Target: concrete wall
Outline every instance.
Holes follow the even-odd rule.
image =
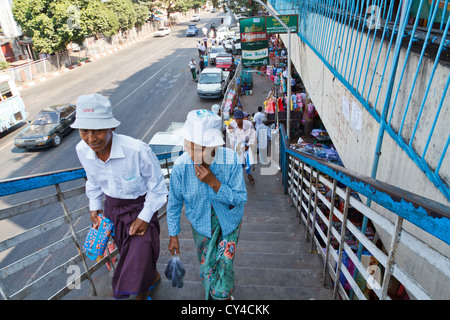
[[[291,37],[292,45],[292,61],[302,80],[346,168],[370,177],[379,129],[379,124],[365,108],[333,74],[316,54],[296,34]],[[450,206],[450,204],[445,197],[414,162],[386,132],[385,132],[381,152],[381,156],[376,179],[383,181],[398,187]],[[422,286],[431,292],[434,297],[440,299],[449,299],[450,279],[440,279],[432,266],[422,259],[412,254],[408,249],[401,247],[396,255],[402,263],[401,267],[409,272],[416,273]],[[427,109],[423,115],[413,145],[418,152],[422,150],[428,135],[430,124],[434,121],[435,111],[444,84],[442,80],[447,78],[450,68],[439,65],[433,84],[433,89],[427,100]],[[426,85],[422,79],[428,79],[433,61],[426,59],[417,81],[411,106],[407,114],[404,135],[408,142],[418,113]],[[449,134],[450,112],[448,102],[441,113],[427,158],[434,167]],[[418,56],[414,54],[409,59],[406,77],[400,89],[399,102],[395,110],[392,124],[394,128],[398,128],[405,102],[409,93],[409,89],[413,81],[413,75],[417,67]],[[435,249],[450,258],[450,250],[448,245],[419,230],[407,222],[405,229],[414,234]],[[377,81],[383,88],[376,109],[380,114],[385,94],[384,88],[387,84],[387,74],[382,80],[380,70],[373,65],[375,59],[370,59],[369,71],[376,73]],[[450,166],[449,159],[445,159],[441,169],[442,176],[450,182]],[[361,129],[357,130],[350,117],[355,110],[361,113]],[[350,102],[350,116],[349,120],[343,115],[343,96]],[[371,204],[374,209],[386,215],[391,221],[395,221],[393,214],[375,204]],[[377,230],[385,246],[389,247],[390,237],[381,230]],[[376,95],[372,93],[368,100],[373,103]],[[283,42],[287,44],[287,35],[281,35]],[[387,46],[382,51],[383,56],[387,55]],[[399,65],[403,65],[401,56]],[[380,45],[378,39],[376,45]]]

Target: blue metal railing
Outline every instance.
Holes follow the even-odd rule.
[[[447,114],[450,103],[450,67],[442,60],[447,59],[450,41],[448,34],[450,23],[450,10],[442,10],[442,1],[433,0],[431,4],[423,0],[404,0],[403,5],[397,8],[394,1],[381,0],[353,1],[322,0],[316,1],[290,0],[268,0],[279,14],[299,14],[299,30],[298,35],[322,61],[332,73],[366,109],[380,125],[379,142],[375,154],[372,177],[376,177],[380,147],[385,131],[400,146],[450,202],[449,172],[443,170],[450,141],[450,126],[439,118]],[[448,0],[446,0],[443,8],[448,8]]]
[[[311,251],[320,254],[324,261],[324,283],[329,274],[332,278],[334,289],[334,299],[339,294],[342,299],[352,299],[355,294],[358,299],[369,299],[365,286],[370,287],[379,299],[390,299],[388,293],[391,277],[395,277],[415,299],[448,299],[448,293],[440,293],[440,288],[450,281],[450,260],[447,254],[450,243],[450,207],[357,173],[340,166],[290,148],[284,127],[280,126],[280,163],[285,191],[289,196],[292,205],[296,208],[300,221],[304,221],[307,231],[307,239],[311,240]],[[386,255],[377,247],[374,242],[366,237],[365,227],[358,226],[347,216],[350,208],[356,209],[361,216],[371,220],[379,233],[388,233],[391,239],[385,243]],[[445,242],[446,246],[441,252],[423,240],[414,233],[409,232],[404,221],[408,221],[427,233]],[[364,248],[365,255],[375,257],[378,262],[372,266],[362,265],[361,260],[362,254],[358,247]],[[366,197],[384,208],[375,210],[360,201],[359,194]],[[355,272],[348,269],[349,264],[344,263],[343,254],[350,258],[355,267]],[[401,257],[400,251],[407,252],[411,265],[405,264]],[[425,266],[421,266],[418,259],[412,257],[411,252],[424,260]],[[343,282],[347,282],[351,287],[350,291],[345,291]],[[389,219],[385,216],[387,210],[395,215]],[[335,201],[344,203],[343,209],[339,209]],[[352,247],[353,243],[349,235],[356,239],[357,244]],[[433,273],[433,278],[428,278],[425,273]],[[398,249],[399,242],[407,248]],[[365,281],[355,281],[361,275]],[[372,276],[378,274],[377,280]],[[354,195],[355,190],[359,195]]]
[[[61,299],[76,287],[71,283],[61,280],[61,276],[72,266],[78,266],[80,271],[79,276],[71,280],[80,284],[85,280],[89,280],[92,293],[96,296],[96,291],[92,275],[108,262],[114,268],[113,258],[117,254],[117,250],[110,251],[106,249],[106,258],[92,262],[86,260],[82,248],[82,240],[86,235],[90,225],[79,224],[79,219],[90,214],[85,195],[84,182],[86,175],[83,168],[72,169],[5,180],[0,181],[0,197],[9,196],[12,203],[20,202],[0,209],[0,222],[25,214],[35,213],[39,214],[40,210],[47,210],[41,220],[37,219],[38,225],[25,229],[10,237],[0,241],[0,253],[26,244],[27,249],[21,251],[18,255],[27,254],[27,256],[17,259],[17,255],[9,260],[15,261],[4,262],[0,268],[0,299],[24,299],[34,294],[40,299],[47,294],[51,294],[50,299]],[[65,226],[69,226],[70,236],[57,237],[57,241],[43,247],[39,244],[37,249],[30,254],[26,253],[32,246],[28,241],[38,236],[46,236],[51,232],[56,232]],[[39,269],[29,278],[20,276],[30,271],[23,272],[38,261],[45,261],[50,255],[58,253],[58,261],[63,261],[57,267],[48,271]],[[156,155],[167,182],[169,178],[174,159],[183,153],[183,150]],[[59,211],[52,213],[50,206],[60,202],[63,213],[62,217]],[[49,281],[53,281],[53,288],[61,288],[56,292],[47,292]],[[43,197],[35,198],[43,194],[38,189],[55,186],[56,194],[50,188],[45,191]],[[73,257],[71,244],[75,244],[78,253]],[[166,211],[159,211],[158,220],[165,216]],[[64,188],[60,187],[63,183],[67,183]],[[53,218],[53,213],[58,216]],[[29,196],[33,200],[28,200]]]

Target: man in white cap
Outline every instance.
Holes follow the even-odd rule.
[[[97,223],[97,215],[102,212],[102,194],[106,196],[104,207],[104,215],[114,223],[114,240],[119,250],[120,258],[112,279],[113,294],[115,298],[125,298],[131,295],[136,295],[136,299],[149,299],[149,295],[160,280],[160,276],[156,268],[156,264],[159,254],[159,234],[160,230],[157,212],[165,203],[168,192],[158,160],[148,145],[141,141],[124,135],[116,134],[114,129],[121,124],[113,115],[111,103],[108,98],[98,94],[80,96],[77,101],[76,119],[71,128],[79,129],[79,133],[82,139],[76,147],[78,157],[86,172],[86,194],[89,199],[89,207],[94,228]]]
[[[209,110],[192,110],[188,115],[183,127],[174,132],[184,137],[184,147],[186,152],[176,160],[171,174],[167,212],[167,221],[170,238],[169,249],[172,254],[179,253],[179,244],[177,236],[180,232],[180,216],[184,204],[186,216],[191,223],[194,240],[197,247],[197,253],[200,264],[200,275],[205,291],[205,299],[231,300],[234,289],[234,280],[233,261],[239,236],[241,222],[247,197],[247,193],[243,175],[243,169],[236,153],[232,149],[221,147],[224,143],[221,129],[221,118]]]

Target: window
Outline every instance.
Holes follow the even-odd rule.
[[[69,117],[75,110],[75,108],[74,107],[69,105],[70,106],[67,106],[63,109],[61,110],[60,117],[61,119]]]
[[[0,100],[2,101],[7,99],[13,96],[11,89],[7,81],[4,82],[0,83]]]

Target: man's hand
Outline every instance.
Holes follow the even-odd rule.
[[[179,248],[179,244],[178,237],[176,236],[170,236],[170,239],[168,249],[171,253],[173,255],[177,254],[178,256],[180,253]]]
[[[136,218],[131,224],[129,230],[130,237],[131,236],[137,235],[140,236],[144,235],[147,230],[148,226],[148,223],[138,218]]]
[[[103,211],[101,210],[97,210],[93,211],[90,211],[90,220],[91,220],[93,224],[93,228],[97,228],[99,226],[98,217],[97,219],[98,214],[103,213]]]

